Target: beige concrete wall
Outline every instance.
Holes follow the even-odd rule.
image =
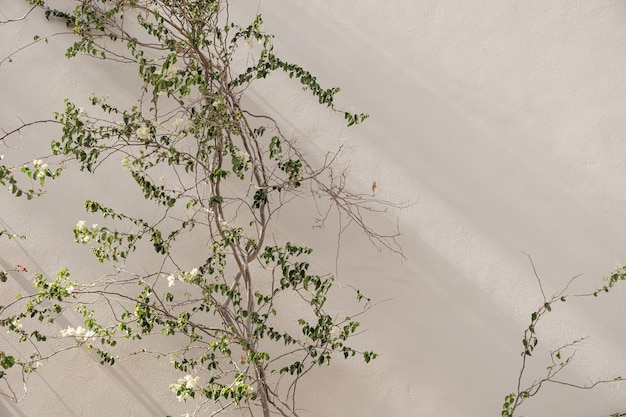
[[[355,416],[499,416],[503,396],[515,389],[520,364],[521,338],[531,312],[543,300],[526,253],[532,256],[547,295],[561,290],[574,275],[583,274],[573,291],[582,291],[602,283],[599,278],[626,260],[626,245],[626,5],[621,1],[499,1],[349,0],[339,1],[261,0],[266,30],[275,33],[278,52],[315,72],[323,84],[342,86],[341,103],[371,114],[371,120],[355,129],[344,129],[341,121],[321,110],[293,84],[293,91],[284,88],[284,80],[272,80],[249,94],[250,103],[283,119],[286,131],[305,142],[312,153],[347,146],[342,163],[349,165],[352,190],[368,193],[376,180],[378,197],[414,203],[409,209],[374,219],[384,229],[399,219],[406,262],[389,253],[378,253],[356,232],[346,235],[338,268],[340,283],[358,286],[381,303],[362,319],[367,331],[358,340],[383,354],[371,365],[342,362],[333,371],[316,373],[301,387],[302,416],[350,417]],[[165,416],[169,406],[179,407],[168,395],[167,385],[150,366],[132,360],[110,369],[99,367],[85,352],[76,351],[55,367],[43,368],[22,404],[0,402],[1,416]],[[132,100],[130,74],[84,59],[71,69],[62,54],[62,41],[28,49],[0,67],[0,126],[14,126],[22,119],[45,117],[62,106],[63,98],[109,93],[122,102]],[[42,201],[25,203],[0,193],[0,224],[23,230],[32,236],[18,248],[0,240],[0,265],[7,267],[18,258],[49,274],[68,264],[81,273],[94,274],[90,258],[72,243],[72,226],[82,217],[82,200],[96,195],[123,202],[125,197],[118,184],[83,177],[60,180]],[[626,293],[620,288],[599,302],[569,302],[544,321],[539,336],[547,349],[588,334],[566,376],[577,382],[625,373]],[[600,417],[626,408],[624,384],[588,392],[548,386],[519,414],[529,416]],[[0,57],[29,41],[34,32],[52,31],[41,18],[25,23],[0,26]],[[302,237],[323,245],[316,259],[333,270],[335,252],[326,233],[307,229]],[[10,143],[30,156],[44,153],[50,136],[43,128],[27,141]],[[17,17],[25,8],[19,0],[3,0],[0,13]],[[538,354],[529,368],[529,378],[542,376],[549,359]],[[285,231],[297,234],[298,219],[284,218]],[[237,13],[254,13],[255,5],[235,4]]]

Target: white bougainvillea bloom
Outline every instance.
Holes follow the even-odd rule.
[[[212,106],[217,109],[223,106],[224,102],[224,99],[220,96],[218,94],[212,103]]]
[[[168,283],[168,287],[171,287],[175,285],[176,278],[172,275],[169,275],[167,278]]]
[[[174,79],[177,75],[179,70],[176,66],[173,66],[168,68],[164,71],[160,70],[155,71],[155,74],[160,75],[162,75],[162,78],[168,81],[170,81]]]
[[[75,329],[70,326],[69,326],[65,329],[61,329],[60,332],[63,337],[73,336],[75,333]]]
[[[246,152],[239,149],[235,152],[235,157],[241,161],[247,171],[251,166],[250,155]]]
[[[169,389],[173,392],[177,394],[177,399],[181,402],[185,400],[190,397],[189,391],[193,390],[197,386],[197,382],[200,377],[187,374],[185,377],[178,379],[177,384],[170,384]]]
[[[193,126],[192,122],[184,118],[179,118],[174,121],[173,125],[173,129],[172,133],[175,134],[178,140],[185,138],[187,135],[187,131],[191,129]]]
[[[189,122],[185,119],[181,118],[177,118],[173,123],[173,127],[175,131],[182,130],[184,129],[188,126]]]
[[[150,138],[151,136],[150,128],[145,125],[143,125],[137,129],[136,132],[137,137],[142,140],[146,140]]]
[[[333,325],[330,331],[330,337],[334,339],[338,337],[342,332],[341,328],[339,326]]]
[[[184,271],[179,272],[178,277],[179,280],[183,282],[191,282],[199,273],[199,269],[197,268],[193,268],[192,270],[188,272]]]
[[[130,167],[129,158],[127,157],[123,157],[121,161],[121,165],[123,169],[128,169]]]
[[[81,220],[79,221],[78,221],[75,227],[78,229],[82,229],[87,227],[85,227],[86,221],[82,220]]]
[[[189,389],[193,389],[197,386],[197,382],[199,379],[199,377],[188,374],[184,378],[180,379],[179,380],[178,382],[182,384],[184,382],[187,388]]]
[[[14,319],[11,323],[14,328],[16,331],[20,331],[23,330],[23,327],[22,323],[20,323],[18,319]],[[8,329],[7,333],[11,332]]]
[[[88,330],[80,326],[76,328],[70,326],[66,327],[68,328],[60,330],[61,336],[66,337],[72,336],[76,338],[77,342],[83,342],[95,336],[95,332],[92,330]]]

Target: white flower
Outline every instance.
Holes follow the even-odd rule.
[[[71,285],[66,288],[66,289],[69,294],[72,294],[75,290],[76,288],[72,285]]]
[[[250,155],[246,152],[239,149],[235,152],[235,158],[241,161],[242,164],[244,165],[245,169],[250,169],[251,165],[250,159]]]
[[[186,123],[185,119],[179,118],[174,121],[173,126],[174,130],[184,129],[185,125],[186,127]]]
[[[188,374],[183,378],[178,381],[180,383],[184,382],[185,383],[187,388],[191,389],[195,388],[199,379],[199,377]]]
[[[174,121],[173,126],[173,132],[179,140],[182,139],[187,136],[187,131],[193,127],[193,126],[192,122],[188,120],[183,118],[179,118]]]
[[[1,161],[4,157],[4,155],[2,154],[0,154],[0,159]]]
[[[234,380],[234,386],[237,388],[243,385],[245,388],[245,392],[248,396],[249,395],[254,391],[254,388],[240,380],[236,380],[235,382]]]
[[[122,158],[121,163],[122,168],[124,169],[128,169],[130,165],[129,163],[129,159],[126,155],[126,157]]]
[[[98,227],[98,225],[99,224],[96,223],[92,224],[92,228],[95,229],[99,228]]]
[[[178,275],[178,279],[183,282],[191,282],[199,273],[199,269],[197,268],[193,268],[192,270],[188,272],[184,271],[179,272]]]
[[[78,221],[75,227],[78,229],[82,229],[85,228],[85,223],[87,223],[83,220],[79,220],[81,221]]]
[[[169,275],[167,278],[168,283],[168,287],[171,287],[175,285],[176,278],[172,275]]]
[[[95,332],[92,330],[88,330],[80,326],[76,328],[72,328],[70,325],[66,329],[62,329],[60,332],[62,337],[67,337],[71,336],[75,337],[77,342],[83,342],[95,336]]]
[[[168,81],[171,81],[177,74],[179,70],[177,67],[173,66],[172,67],[168,67],[165,71],[166,72],[160,71],[156,71],[155,73],[159,75],[162,75],[162,78]]]
[[[217,109],[221,107],[224,103],[224,99],[220,96],[218,95],[212,103],[212,106]]]
[[[34,159],[36,160],[33,160],[33,165],[34,167],[38,167],[42,165],[42,160],[38,159]]]
[[[342,330],[339,326],[333,325],[330,331],[330,337],[333,339],[337,338],[338,336],[342,334]]]
[[[177,384],[170,384],[169,388],[172,392],[176,393],[179,401],[184,401],[190,397],[190,392],[197,386],[198,376],[193,376],[188,374],[185,377],[178,379]]]
[[[151,136],[150,128],[145,125],[143,125],[137,129],[136,132],[137,137],[142,140],[146,140],[150,138]]]
[[[245,43],[249,49],[254,49],[254,45],[251,39],[250,38],[246,38],[245,41]]]

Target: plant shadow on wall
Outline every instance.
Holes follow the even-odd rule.
[[[141,87],[136,105],[120,109],[107,97],[92,95],[87,109],[69,99],[53,119],[32,121],[4,130],[0,138],[4,145],[33,125],[49,123],[62,129],[61,138],[52,142],[50,155],[24,164],[0,165],[0,182],[13,196],[31,199],[42,196],[46,183],[75,168],[89,175],[110,174],[110,160],[117,160],[116,169],[130,175],[141,197],[160,208],[157,217],[145,218],[90,199],[83,204],[87,213],[101,216],[100,224],[78,220],[73,230],[75,242],[88,247],[99,262],[110,266],[112,272],[87,283],[72,279],[70,268],[62,268],[53,278],[17,265],[18,273],[33,274],[34,293],[1,300],[1,323],[24,349],[0,352],[1,377],[6,388],[1,393],[18,402],[24,395],[16,390],[43,363],[79,346],[98,355],[101,364],[114,365],[121,355],[147,354],[171,364],[180,375],[168,384],[172,395],[189,404],[189,415],[232,411],[242,415],[298,415],[296,392],[299,380],[313,368],[328,365],[337,358],[359,357],[369,363],[378,353],[354,348],[351,339],[360,330],[357,318],[371,307],[370,299],[354,288],[352,313],[337,313],[328,307],[335,295],[333,275],[312,272],[310,247],[280,240],[273,232],[277,217],[294,198],[309,198],[320,214],[311,223],[327,221],[334,209],[344,225],[355,224],[374,245],[402,254],[393,233],[384,235],[368,227],[367,216],[398,205],[346,190],[344,174],[334,166],[337,150],[316,165],[285,135],[270,116],[249,113],[240,101],[247,88],[275,72],[286,74],[285,83],[298,85],[315,96],[320,104],[340,114],[350,126],[363,122],[368,116],[336,110],[333,104],[338,88],[323,89],[310,72],[275,55],[271,35],[264,32],[260,14],[244,26],[231,20],[227,0],[84,0],[63,2],[51,9],[44,0],[26,0],[32,7],[23,16],[1,22],[17,24],[41,9],[47,19],[66,23],[76,41],[65,52],[68,59],[80,54],[135,67]],[[79,313],[82,323],[59,330],[58,320],[70,311]],[[133,268],[133,258],[150,259],[139,268]],[[6,282],[16,271],[2,271],[0,279]],[[175,341],[164,345],[154,339],[159,335]],[[13,53],[0,63],[8,66]],[[191,255],[188,242],[197,242]],[[3,231],[3,237],[21,238]],[[35,37],[37,43],[48,39]]]

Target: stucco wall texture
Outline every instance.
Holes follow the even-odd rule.
[[[626,2],[615,0],[575,1],[343,0],[339,1],[263,0],[256,2],[232,1],[235,14],[263,13],[267,32],[274,33],[277,52],[314,72],[324,86],[341,86],[340,104],[371,114],[366,124],[346,130],[342,120],[322,110],[294,84],[290,91],[286,79],[274,79],[248,93],[249,104],[277,116],[290,133],[313,153],[345,146],[342,163],[349,167],[351,190],[368,193],[375,180],[379,197],[412,205],[371,219],[384,229],[399,224],[405,259],[371,247],[356,230],[345,235],[338,264],[339,282],[360,287],[380,303],[362,319],[365,331],[357,341],[381,353],[381,357],[369,365],[349,361],[315,374],[300,387],[301,416],[349,417],[464,416],[481,417],[500,414],[504,395],[515,390],[521,364],[522,336],[532,312],[543,300],[528,254],[532,259],[548,297],[562,289],[573,276],[580,275],[570,292],[582,292],[602,284],[601,278],[626,260]],[[161,397],[166,385],[148,365],[135,360],[102,369],[86,352],[79,350],[33,377],[28,396],[19,405],[0,399],[0,416],[165,416],[176,399]],[[132,73],[92,60],[67,61],[63,56],[64,41],[52,41],[25,50],[0,66],[0,127],[16,126],[20,121],[44,117],[61,108],[64,97],[85,98],[93,91],[131,104],[135,87]],[[0,192],[0,225],[23,230],[32,237],[18,246],[0,240],[0,266],[11,266],[17,257],[49,274],[68,264],[81,274],[94,270],[90,256],[72,244],[72,227],[83,215],[82,200],[97,195],[124,205],[125,193],[117,182],[79,177],[55,184],[44,200],[26,203]],[[527,379],[541,378],[549,361],[548,350],[587,335],[562,378],[579,384],[626,373],[626,289],[619,287],[602,299],[568,301],[546,318],[539,330],[540,350],[528,365]],[[626,410],[626,383],[584,391],[549,384],[520,411],[523,416],[599,417]],[[0,58],[29,42],[35,32],[41,35],[59,30],[36,16],[26,22],[0,25]],[[323,247],[329,232],[305,229],[301,239],[322,244],[316,259],[335,273],[335,247]],[[30,156],[44,153],[51,135],[43,129],[11,144]],[[28,8],[19,0],[1,0],[0,17],[18,17]],[[285,232],[303,233],[297,218],[284,218]]]

